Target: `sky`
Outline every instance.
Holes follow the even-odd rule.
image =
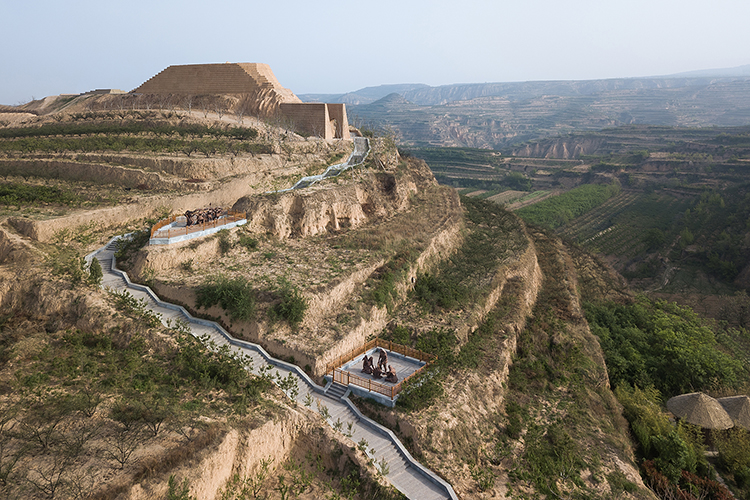
[[[0,0],[0,44],[0,104],[19,104],[50,95],[84,92],[98,88],[133,89],[169,65],[232,62],[257,62],[269,64],[281,85],[297,93],[343,93],[381,84],[420,83],[432,85],[543,80],[578,80],[665,75],[689,71],[750,65],[750,0],[378,0],[374,1],[304,0],[267,1],[245,0],[180,1]]]

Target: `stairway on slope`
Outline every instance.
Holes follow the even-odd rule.
[[[336,382],[333,382],[329,387],[325,394],[330,397],[334,399],[341,399],[348,390],[348,387],[343,385]]]

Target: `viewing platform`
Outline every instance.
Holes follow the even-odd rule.
[[[211,221],[191,225],[187,225],[187,218],[183,215],[173,215],[166,219],[159,221],[152,229],[149,241],[149,245],[164,245],[178,242],[209,235],[217,232],[223,229],[230,229],[240,225],[244,225],[247,221],[245,212],[237,212],[229,211],[224,215]]]
[[[393,407],[400,391],[406,381],[417,375],[438,358],[434,355],[427,353],[383,339],[376,338],[342,356],[327,366],[326,377],[331,379],[335,382],[349,387],[353,393],[359,396],[374,399],[387,406]],[[364,355],[374,357],[374,364],[377,365],[379,350],[384,349],[388,356],[387,364],[392,366],[398,376],[398,381],[394,383],[388,382],[384,378],[378,379],[369,374],[362,372]]]

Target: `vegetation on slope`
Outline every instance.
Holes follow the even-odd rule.
[[[586,305],[587,318],[593,333],[598,336],[606,357],[609,376],[612,386],[628,385],[642,387],[653,387],[667,398],[696,390],[737,389],[740,383],[750,379],[749,374],[739,361],[721,351],[714,331],[690,309],[662,301],[653,301],[641,296],[637,301],[631,304],[600,303]]]
[[[168,470],[214,441],[223,432],[215,421],[230,415],[240,416],[258,412],[266,403],[263,394],[271,382],[250,375],[243,360],[231,355],[228,349],[209,349],[178,325],[173,331],[162,327],[160,320],[129,294],[112,294],[108,300],[112,308],[80,310],[90,328],[80,329],[74,325],[83,318],[52,315],[45,319],[43,311],[14,310],[0,321],[2,404],[0,427],[0,490],[8,497],[87,497],[104,488],[114,497],[124,483],[108,487],[100,481],[110,469],[146,477]],[[144,456],[145,447],[153,443],[164,443],[165,451],[157,456]],[[74,312],[83,292],[77,292],[67,306]],[[201,423],[199,416],[208,418],[213,424]]]
[[[550,497],[585,498],[631,497],[646,498],[645,494],[625,477],[620,469],[612,466],[612,458],[606,450],[615,450],[623,462],[629,462],[627,438],[622,432],[619,408],[613,395],[602,379],[607,377],[595,339],[587,330],[567,276],[573,271],[566,264],[561,245],[550,235],[538,232],[533,237],[544,276],[555,278],[545,280],[532,316],[523,332],[519,334],[517,351],[509,376],[509,388],[506,398],[506,414],[500,422],[495,449],[504,464],[517,463],[510,475],[514,495],[523,498],[529,486]],[[583,470],[591,471],[593,481],[583,481]]]
[[[537,225],[554,229],[592,210],[620,192],[620,186],[616,184],[604,185],[587,184],[580,186],[560,195],[545,199],[533,205],[519,209],[516,213],[527,222]]]
[[[424,309],[435,312],[467,308],[485,294],[499,265],[511,256],[519,255],[527,245],[522,229],[517,218],[510,213],[494,204],[483,200],[461,197],[462,203],[465,208],[468,232],[463,245],[433,273],[426,273],[418,275],[414,288],[414,294]]]
[[[586,312],[592,332],[598,336],[605,355],[610,380],[618,399],[623,406],[643,459],[641,471],[645,481],[663,498],[697,492],[718,499],[730,498],[728,492],[714,480],[714,472],[705,457],[704,437],[700,428],[684,422],[676,426],[671,424],[663,406],[665,400],[679,394],[701,391],[723,394],[734,394],[741,388],[747,388],[750,377],[746,364],[747,334],[744,330],[722,329],[699,318],[691,309],[673,304],[640,297],[636,301],[624,303],[603,302],[587,303]],[[748,433],[740,428],[724,432],[717,441],[723,471],[727,478],[734,478],[734,486],[746,489],[745,469],[750,463],[750,448],[740,452],[738,445]]]

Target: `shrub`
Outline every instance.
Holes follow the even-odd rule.
[[[296,329],[303,320],[306,311],[308,307],[307,301],[296,286],[291,285],[288,281],[282,279],[280,288],[277,292],[280,296],[280,301],[269,310],[269,315],[272,320],[283,319],[287,321],[291,327]]]
[[[89,266],[89,276],[88,280],[90,284],[97,286],[101,285],[103,277],[103,271],[100,263],[97,258],[93,258]]]
[[[258,240],[252,236],[246,235],[241,235],[239,238],[239,245],[243,247],[248,251],[253,251],[257,249],[258,245]]]
[[[223,255],[227,254],[232,248],[232,244],[229,238],[229,232],[227,229],[223,229],[218,232],[219,251]]]
[[[644,387],[653,386],[666,396],[675,395],[718,386],[734,387],[743,373],[743,367],[738,361],[720,350],[713,330],[696,315],[691,309],[662,301],[653,301],[642,296],[636,303],[623,305],[611,303],[585,305],[587,319],[593,332],[599,339],[604,352],[611,383],[614,387],[623,384]]]
[[[116,245],[117,249],[115,255],[117,261],[122,262],[129,260],[135,253],[148,243],[151,235],[150,229],[143,229],[132,232],[128,237],[125,237],[117,240]]]
[[[217,304],[227,311],[232,319],[240,321],[246,321],[255,317],[256,294],[250,283],[243,276],[230,279],[223,275],[219,275],[207,279],[198,289],[196,293],[197,298],[196,305],[200,308],[207,308]]]
[[[714,433],[715,444],[719,452],[722,465],[735,474],[750,470],[750,432],[741,428],[736,427],[722,433]]]
[[[444,390],[442,381],[444,377],[442,372],[439,367],[431,367],[426,370],[419,376],[410,379],[403,384],[402,389],[395,404],[406,411],[416,411],[427,407],[431,405],[433,401],[443,395]]]

